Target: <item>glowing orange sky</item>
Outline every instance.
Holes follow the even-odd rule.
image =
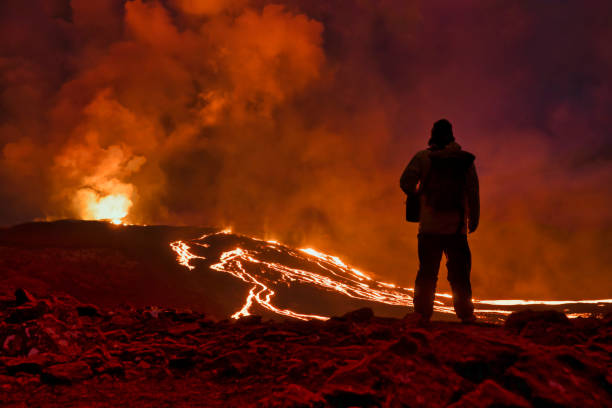
[[[336,2],[220,0],[216,1],[158,0],[145,1],[39,0],[28,2],[6,0],[0,6],[0,222],[5,225],[35,219],[104,217],[113,199],[112,219],[127,212],[127,222],[215,225],[340,254],[352,264],[390,281],[411,285],[416,268],[415,226],[403,222],[403,198],[398,186],[398,176],[413,153],[424,147],[432,121],[446,116],[453,122],[458,142],[475,154],[481,180],[482,228],[471,238],[474,255],[473,290],[481,297],[605,297],[612,287],[612,216],[611,89],[612,55],[610,51],[612,6],[607,1],[557,3],[554,8],[540,2],[436,1],[356,1]]]

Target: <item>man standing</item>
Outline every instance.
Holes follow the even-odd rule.
[[[414,307],[421,323],[428,323],[432,315],[436,286],[441,257],[444,252],[447,260],[448,279],[452,288],[454,308],[457,315],[465,324],[475,320],[470,280],[471,262],[471,255],[467,239],[467,232],[473,233],[479,225],[479,191],[477,174],[474,164],[475,156],[465,151],[455,142],[451,123],[444,118],[434,123],[428,145],[428,149],[418,152],[412,159],[401,176],[400,187],[408,196],[407,204],[412,201],[417,203],[419,218],[418,246],[419,268],[415,282]]]

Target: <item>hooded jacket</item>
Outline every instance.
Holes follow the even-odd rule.
[[[473,162],[474,156],[470,153],[462,151],[459,144],[452,142],[442,149],[432,148],[418,152],[412,159],[405,169],[400,179],[400,187],[407,194],[420,194],[420,210],[419,233],[430,234],[466,234],[468,224],[472,232],[478,227],[480,212],[478,179],[475,166]],[[425,198],[425,194],[421,194],[423,186],[431,168],[431,156],[443,157],[453,157],[468,162],[463,210],[455,210],[443,211],[437,210],[428,205]],[[434,185],[428,188],[435,188]]]

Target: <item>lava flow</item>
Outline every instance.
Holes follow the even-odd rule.
[[[267,241],[235,234],[226,230],[204,235],[188,242],[176,241],[169,244],[176,253],[179,264],[191,270],[196,270],[199,266],[232,275],[251,286],[242,307],[231,316],[235,319],[250,315],[255,304],[272,313],[302,320],[318,319],[325,320],[330,317],[319,314],[302,313],[278,305],[279,300],[273,301],[277,292],[290,290],[292,285],[315,289],[317,293],[330,293],[368,302],[398,307],[404,315],[412,305],[413,288],[401,287],[394,284],[375,280],[366,274],[345,264],[340,258],[322,253],[311,248],[297,250],[274,241]],[[612,308],[612,299],[597,300],[559,301],[525,300],[475,300],[476,314],[490,321],[499,321],[509,314],[527,305],[533,308],[556,308],[567,313],[569,317],[587,316],[593,313],[603,312]],[[454,314],[451,294],[437,293],[434,308],[436,312],[448,315]],[[302,308],[308,308],[307,304],[298,304]],[[290,293],[284,303],[293,297]]]

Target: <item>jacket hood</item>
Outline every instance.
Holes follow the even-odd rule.
[[[441,149],[437,148],[433,146],[429,149],[430,151],[429,157],[433,160],[450,158],[461,161],[466,167],[472,164],[475,160],[475,156],[471,153],[462,150],[460,145],[456,142],[452,142]]]

